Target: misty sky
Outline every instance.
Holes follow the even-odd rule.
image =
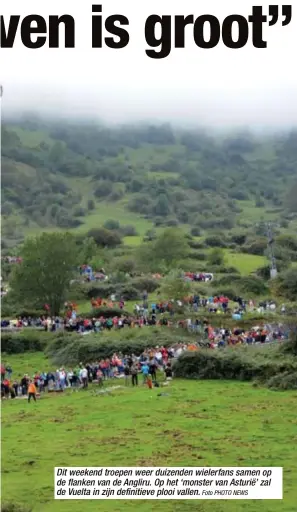
[[[1,0],[1,11],[7,24],[10,15],[40,14],[46,18],[50,14],[71,14],[76,20],[76,49],[49,49],[29,50],[23,47],[19,34],[13,49],[0,49],[0,83],[4,84],[3,112],[36,110],[43,112],[98,116],[109,121],[132,121],[146,119],[155,119],[186,122],[217,127],[240,125],[279,127],[297,125],[297,82],[296,59],[297,35],[297,0],[293,0],[293,17],[290,25],[282,27],[280,21],[273,27],[265,28],[264,37],[268,42],[268,49],[254,49],[251,42],[242,50],[229,50],[221,43],[217,48],[210,50],[198,49],[193,40],[191,27],[186,28],[186,49],[172,49],[170,56],[160,60],[152,60],[144,53],[147,48],[144,33],[145,20],[150,14],[189,15],[214,14],[221,20],[229,14],[249,15],[253,4],[267,6],[270,1],[236,0],[186,0],[179,2],[175,0],[151,0],[147,2],[132,0],[102,0],[103,15],[124,14],[129,18],[130,44],[123,50],[91,49],[91,6],[95,1],[51,0],[50,2],[31,0]]]

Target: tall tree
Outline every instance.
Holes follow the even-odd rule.
[[[153,247],[154,254],[156,259],[163,262],[167,268],[176,267],[177,264],[186,257],[189,251],[189,247],[186,239],[184,234],[181,229],[173,227],[165,230],[156,240]]]
[[[49,304],[51,315],[57,315],[60,311],[70,286],[70,282],[75,273],[75,268],[79,262],[79,251],[74,237],[68,233],[43,233],[42,235],[34,238],[30,238],[25,241],[21,254],[23,259],[22,263],[16,267],[12,280],[11,286],[14,294],[18,299],[24,303],[31,303],[41,308],[44,304]]]
[[[289,211],[294,213],[297,212],[297,183],[291,187],[291,188],[287,196],[285,204]]]
[[[161,194],[158,198],[155,207],[155,213],[158,215],[163,216],[167,216],[170,212],[171,211],[170,204],[166,195],[165,194]]]
[[[172,270],[162,281],[160,291],[165,300],[182,300],[186,297],[189,296],[192,290],[192,283],[184,279],[184,274],[182,270]]]
[[[209,265],[214,265],[223,266],[225,263],[225,256],[223,250],[220,248],[213,248],[210,252],[208,256],[208,261]]]
[[[180,228],[166,228],[155,240],[141,245],[138,251],[139,264],[154,271],[166,272],[169,270],[177,267],[187,255],[189,251],[189,247],[185,235]]]

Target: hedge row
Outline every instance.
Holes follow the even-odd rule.
[[[144,277],[142,278],[137,278],[129,279],[129,281],[121,283],[114,283],[110,282],[106,283],[93,283],[89,285],[86,289],[85,293],[88,298],[95,298],[99,297],[106,298],[110,297],[110,295],[115,294],[119,297],[119,296],[124,298],[124,300],[136,300],[140,298],[145,290],[149,293],[154,292],[160,285],[159,280]]]
[[[221,351],[203,350],[195,352],[187,352],[181,355],[174,365],[175,376],[188,379],[221,379],[247,381],[256,380],[274,389],[297,389],[297,361],[296,357],[282,357],[280,348],[263,347],[259,349],[250,346],[248,350],[242,350],[239,348],[228,348]]]
[[[152,327],[149,331],[145,331],[136,329],[105,334],[91,334],[84,337],[77,335],[56,336],[46,347],[46,352],[48,356],[52,358],[56,364],[73,365],[79,362],[86,362],[103,358],[111,357],[114,353],[133,354],[139,356],[144,350],[153,346],[169,346],[181,342],[185,343],[189,342],[189,337],[184,331],[156,328]]]
[[[87,313],[81,316],[83,316],[90,319],[94,318],[98,318],[102,316],[105,318],[121,317],[122,315],[126,316],[130,316],[132,314],[127,311],[119,308],[112,308],[100,307],[102,308],[97,308],[93,309],[88,313]]]
[[[1,506],[1,512],[32,512],[32,508],[27,506],[9,502],[10,503],[2,503]]]
[[[1,352],[9,354],[23,353],[29,351],[43,351],[49,341],[54,335],[50,333],[46,333],[39,330],[27,329],[17,332],[1,332]]]
[[[36,318],[44,315],[45,314],[45,310],[32,309],[26,308],[21,308],[17,309],[14,305],[10,304],[6,304],[4,300],[2,303],[1,317],[3,319],[26,317]]]

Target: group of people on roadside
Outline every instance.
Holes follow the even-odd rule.
[[[1,366],[1,399],[9,397],[13,399],[19,396],[27,396],[29,404],[32,398],[36,402],[37,388],[34,379],[29,377],[28,375],[24,375],[22,379],[16,380],[11,380],[11,374],[6,374],[5,367],[3,372],[3,366]]]
[[[173,378],[172,360],[188,348],[184,345],[180,344],[170,348],[158,347],[146,350],[138,357],[133,354],[126,356],[120,353],[108,358],[86,364],[80,363],[77,367],[67,369],[63,367],[54,371],[36,371],[31,378],[28,374],[20,375],[15,380],[12,376],[12,368],[7,364],[1,366],[1,394],[2,398],[28,397],[29,403],[32,397],[36,401],[36,396],[44,392],[63,391],[68,388],[78,389],[79,388],[88,388],[89,384],[93,382],[102,387],[105,380],[117,378],[124,378],[125,386],[132,385],[133,387],[139,385],[139,376],[142,376],[142,383],[148,385],[148,387],[159,386],[157,375],[163,375],[167,381]]]
[[[256,326],[250,329],[245,329],[236,327],[232,329],[223,327],[217,328],[208,324],[204,328],[205,337],[208,341],[207,346],[210,348],[221,348],[227,346],[242,344],[249,345],[262,343],[260,344],[275,342],[281,342],[288,339],[290,333],[288,328],[282,324],[267,324],[259,326]]]
[[[232,314],[233,320],[241,320],[246,312],[264,313],[268,311],[272,312],[276,310],[276,304],[272,301],[263,301],[257,304],[252,300],[248,301],[241,297],[233,298],[234,307],[230,308],[230,299],[223,295],[202,297],[197,294],[188,296],[182,300],[152,301],[149,305],[148,298],[148,293],[144,290],[141,304],[134,304],[133,314],[128,314],[124,311],[125,303],[122,298],[117,305],[115,302],[115,295],[111,296],[109,302],[100,298],[92,299],[92,305],[97,307],[104,306],[111,309],[117,307],[122,311],[122,315],[117,314],[110,318],[107,314],[90,318],[78,314],[78,306],[73,303],[65,303],[65,315],[54,317],[49,316],[49,306],[45,306],[46,315],[36,318],[27,317],[1,321],[1,328],[8,328],[38,327],[51,332],[61,329],[72,332],[87,333],[129,327],[138,327],[159,325],[164,326],[180,326],[188,322],[174,322],[175,314],[200,313],[212,313],[217,315]],[[281,310],[282,315],[286,313],[286,307],[282,303]]]

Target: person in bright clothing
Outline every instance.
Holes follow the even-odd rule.
[[[36,394],[37,392],[36,387],[33,381],[31,380],[30,380],[28,388],[28,402],[30,403],[32,397],[35,402],[36,402]]]

